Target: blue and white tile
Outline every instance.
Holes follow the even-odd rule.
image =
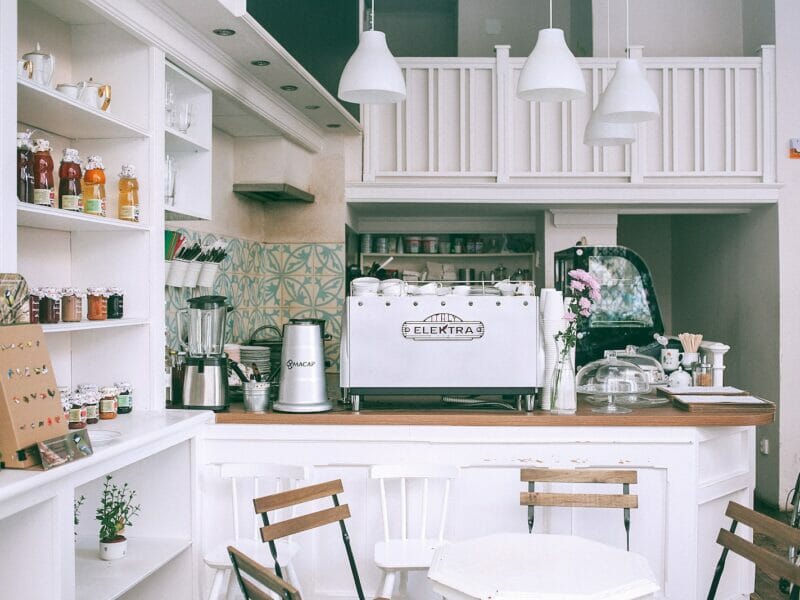
[[[314,279],[314,306],[319,306],[342,305],[344,296],[344,277],[338,276],[316,276]]]
[[[314,253],[313,266],[315,275],[342,275],[344,272],[344,244],[314,244]]]
[[[282,249],[283,257],[281,272],[283,275],[302,273],[311,273],[313,266],[313,254],[314,246],[311,244],[285,244]]]
[[[284,275],[281,279],[281,305],[289,307],[308,307],[313,306],[314,288],[312,276],[304,276]]]
[[[263,277],[255,278],[255,296],[251,303],[255,308],[266,307],[276,307],[281,305],[281,278],[277,276]]]
[[[283,244],[263,244],[263,251],[262,274],[281,274],[283,271]]]

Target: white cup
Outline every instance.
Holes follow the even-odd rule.
[[[189,262],[180,259],[176,259],[168,262],[169,266],[166,277],[166,285],[174,287],[182,287]]]
[[[360,277],[354,279],[352,282],[353,295],[358,296],[373,296],[377,295],[380,285],[380,280],[373,277]]]
[[[438,284],[434,282],[430,282],[420,286],[419,285],[418,294],[423,295],[436,295],[438,286]]]
[[[79,85],[63,83],[56,86],[56,90],[66,96],[73,99],[77,99],[79,94]]]
[[[457,285],[452,288],[452,294],[460,296],[469,296],[471,292],[471,287],[467,285]]]
[[[699,352],[684,352],[682,354],[681,363],[684,369],[691,369],[695,364],[699,362]]]
[[[534,291],[534,286],[529,283],[519,283],[516,288],[516,294],[524,296],[532,296]]]
[[[510,282],[506,280],[507,281],[502,281],[495,284],[495,287],[500,290],[502,296],[513,296],[515,293],[517,285]]]
[[[677,370],[684,355],[676,349],[672,348],[663,348],[661,352],[660,360],[664,370],[669,372]]]
[[[399,279],[388,279],[381,282],[379,288],[381,294],[385,296],[405,296],[405,282]]]

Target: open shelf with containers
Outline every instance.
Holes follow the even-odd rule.
[[[212,210],[211,184],[212,164],[212,93],[210,89],[168,61],[165,64],[165,97],[172,95],[171,110],[166,112],[164,132],[165,138],[165,162],[167,155],[173,158],[175,170],[174,202],[169,202],[165,195],[165,218],[171,220],[211,219]],[[191,122],[186,132],[179,130],[181,108],[187,105],[191,106]]]
[[[533,234],[464,233],[422,234],[373,233],[359,236],[359,267],[364,274],[376,263],[380,265],[393,256],[392,262],[384,268],[390,273],[397,270],[396,276],[402,277],[405,270],[421,273],[429,271],[429,279],[442,279],[433,272],[443,270],[441,265],[451,265],[457,279],[461,269],[472,269],[476,280],[482,271],[486,281],[491,281],[494,273],[498,272],[501,266],[510,278],[518,271],[525,273],[525,278],[530,279],[536,267],[536,255]],[[419,252],[412,252],[416,247]]]

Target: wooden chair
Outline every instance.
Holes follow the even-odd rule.
[[[800,546],[800,530],[765,515],[760,514],[735,502],[729,502],[725,515],[732,519],[730,530],[720,529],[716,542],[724,548],[717,564],[708,595],[706,600],[714,600],[729,550],[754,563],[756,567],[774,577],[784,579],[792,584],[789,599],[796,600],[800,599],[800,566],[786,557],[775,554],[735,534],[738,523],[740,522],[751,528],[754,532],[764,534],[776,541],[792,547]],[[750,595],[750,600],[760,600],[761,597],[754,593]]]
[[[638,496],[630,493],[630,485],[638,482],[638,476],[636,470],[570,469],[525,468],[521,470],[520,480],[528,483],[528,491],[520,493],[520,504],[528,507],[528,519],[529,533],[534,529],[534,506],[605,508],[623,509],[623,521],[626,533],[626,548],[630,551],[630,508],[638,508]],[[536,482],[623,484],[623,494],[552,493],[535,491]]]
[[[232,546],[227,548],[232,567],[240,588],[246,600],[272,600],[272,596],[263,588],[275,594],[282,600],[301,600],[300,592],[290,584],[274,574],[272,571]]]
[[[262,541],[268,543],[278,577],[282,577],[281,567],[278,560],[276,540],[301,532],[338,522],[359,600],[365,600],[359,574],[350,543],[350,538],[344,521],[351,516],[347,504],[340,505],[338,495],[343,492],[342,480],[334,480],[258,498],[254,500],[256,514],[261,514],[264,526],[260,530]],[[321,499],[330,497],[334,506],[324,509],[278,522],[270,523],[269,512],[278,510]]]
[[[380,589],[381,596],[392,598],[396,577],[400,573],[400,592],[405,598],[408,572],[412,570],[427,570],[430,566],[435,550],[444,543],[444,535],[451,481],[459,476],[459,467],[444,465],[377,465],[370,468],[370,478],[379,480],[384,534],[384,540],[375,544],[374,561],[383,572],[383,579]],[[394,527],[394,536],[390,525],[390,513],[387,501],[387,482],[397,483],[399,498],[399,526]],[[438,524],[429,519],[429,489],[431,484],[441,488],[442,492]],[[417,510],[412,510],[408,504],[409,480],[417,480],[421,485],[420,503]],[[418,517],[420,525],[417,535],[409,535],[409,516]],[[436,532],[434,537],[428,537],[428,527],[433,527]]]
[[[218,465],[220,477],[229,482],[232,514],[232,529],[234,537],[210,549],[204,556],[204,563],[215,572],[207,600],[220,600],[229,596],[228,592],[235,586],[231,574],[231,564],[227,548],[231,545],[258,562],[267,562],[269,556],[259,534],[259,521],[256,514],[246,512],[250,519],[242,519],[240,513],[240,499],[243,495],[248,501],[270,491],[280,492],[297,488],[299,483],[309,479],[309,468],[300,466],[270,464],[264,463],[223,463]],[[285,569],[287,578],[296,588],[301,588],[293,567],[292,560],[299,550],[299,546],[287,537],[277,544],[276,550],[281,567]],[[289,510],[287,516],[295,516]]]

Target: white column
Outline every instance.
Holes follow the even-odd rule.
[[[17,255],[16,203],[16,158],[15,141],[17,116],[16,103],[17,18],[17,2],[12,0],[0,2],[0,79],[0,138],[3,142],[0,148],[0,272],[16,272]]]

